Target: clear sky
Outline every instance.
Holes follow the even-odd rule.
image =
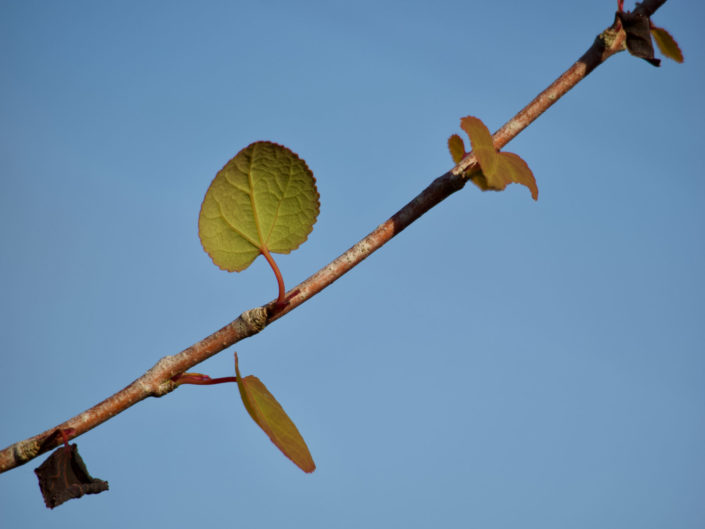
[[[76,441],[92,475],[110,481],[110,491],[46,510],[33,471],[40,459],[0,476],[0,524],[3,528],[246,527],[357,528],[361,527],[586,528],[702,528],[705,524],[705,193],[702,125],[705,118],[705,6],[700,2],[668,2],[654,18],[678,39],[687,60],[681,65],[666,60],[660,69],[622,53],[600,68],[506,147],[528,161],[539,183],[538,203],[519,185],[500,193],[482,193],[469,184],[338,282],[252,339],[237,344],[242,372],[261,377],[296,422],[319,468],[307,476],[281,455],[245,413],[234,386],[183,387],[162,399],[148,399]],[[453,165],[445,145],[463,115],[477,115],[494,131],[582,54],[613,17],[616,1],[236,2],[52,2],[0,1],[0,335],[0,443],[2,447],[58,424],[123,387],[167,354],[178,352],[251,308],[276,297],[276,281],[262,258],[240,275],[219,271],[202,250],[196,233],[199,205],[215,173],[238,151],[255,140],[276,140],[300,154],[314,171],[321,196],[321,214],[308,242],[291,255],[277,257],[288,287],[294,285],[339,255]],[[196,368],[212,376],[233,375],[232,349]]]

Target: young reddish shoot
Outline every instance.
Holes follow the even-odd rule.
[[[212,378],[207,375],[196,373],[184,373],[173,378],[172,379],[173,382],[179,385],[185,384],[200,385],[209,385],[234,382],[237,382],[237,377],[228,377]]]
[[[60,430],[63,441],[63,442],[65,449],[70,450],[69,441],[69,436],[72,432],[66,429],[61,429],[63,430]]]
[[[276,277],[278,285],[278,297],[275,306],[280,307],[286,305],[286,299],[284,281],[280,271],[276,263],[269,252],[269,251],[264,245],[260,251],[267,261],[272,269]]]

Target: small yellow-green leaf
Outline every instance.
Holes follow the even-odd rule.
[[[663,55],[679,63],[684,61],[683,55],[677,43],[667,30],[662,28],[653,26],[650,30],[659,49]]]
[[[453,160],[456,164],[460,162],[466,154],[463,139],[457,134],[453,134],[448,140],[448,147],[451,154]]]
[[[476,158],[481,170],[470,175],[471,180],[482,190],[504,190],[509,183],[518,183],[528,187],[535,201],[538,197],[538,188],[533,174],[524,160],[514,153],[496,152],[491,134],[482,121],[472,116],[461,118],[461,127],[469,136],[473,153]]]
[[[502,188],[509,183],[516,183],[524,185],[529,189],[534,200],[538,200],[538,190],[535,178],[527,163],[519,156],[513,153],[507,152],[501,152],[499,155],[499,161],[496,173],[496,181],[504,183]]]
[[[257,256],[264,251],[287,254],[306,240],[319,213],[319,197],[312,172],[303,160],[286,147],[270,142],[255,142],[242,150],[217,173],[204,198],[199,218],[199,234],[202,245],[217,266],[228,271],[241,271],[248,267]]]
[[[484,173],[489,176],[488,173],[493,173],[497,162],[497,153],[490,132],[481,120],[472,116],[468,116],[461,119],[461,127],[469,136],[472,151]]]
[[[274,397],[257,377],[250,375],[243,378],[239,370],[237,355],[235,355],[235,364],[238,387],[244,405],[253,420],[261,427],[271,440],[283,453],[287,457],[306,473],[313,472],[316,467],[305,442],[294,424]]]

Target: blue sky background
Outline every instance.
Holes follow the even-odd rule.
[[[702,123],[705,116],[705,5],[670,1],[654,17],[680,42],[687,61],[682,66],[665,60],[660,70],[622,53],[608,61],[507,147],[526,159],[539,181],[539,202],[517,185],[502,193],[480,193],[472,184],[431,212],[337,283],[255,337],[237,345],[243,372],[258,375],[283,404],[307,441],[319,469],[306,476],[280,454],[245,413],[234,386],[183,387],[164,398],[147,400],[76,440],[92,474],[110,482],[110,492],[45,509],[32,471],[43,458],[0,476],[1,527],[257,527],[700,528],[705,522],[705,190]],[[276,297],[276,283],[263,258],[240,275],[219,271],[200,247],[196,226],[200,203],[213,176],[239,149],[262,138],[283,143],[304,157],[316,175],[323,207],[314,231],[301,249],[277,261],[291,287],[340,254],[453,165],[445,145],[464,115],[477,115],[494,131],[571,64],[612,20],[616,1],[362,2],[0,2],[0,279],[1,409],[0,445],[4,446],[55,425],[123,387],[165,355],[178,352],[251,308]],[[233,374],[232,349],[196,368],[214,377]]]

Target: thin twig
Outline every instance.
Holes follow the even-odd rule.
[[[162,358],[146,373],[126,387],[90,409],[44,432],[0,450],[0,473],[12,469],[57,446],[62,441],[54,434],[58,430],[67,434],[67,438],[75,438],[144,399],[151,396],[160,397],[178,387],[173,378],[243,339],[258,333],[268,325],[303,303],[328,286],[385,244],[430,209],[463,187],[467,181],[466,176],[476,163],[471,152],[455,168],[434,180],[428,187],[389,219],[336,259],[300,284],[289,291],[284,305],[274,300],[265,306],[251,309],[243,313],[234,321],[178,354]],[[545,90],[493,135],[495,146],[499,150],[594,69],[612,55],[624,49],[624,32],[613,26],[604,31],[580,59]],[[635,10],[648,17],[667,0],[646,0]]]

